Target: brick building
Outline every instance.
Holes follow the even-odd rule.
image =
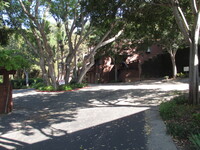
[[[164,53],[160,47],[156,45],[152,45],[151,47],[148,47],[147,51],[137,51],[137,49],[123,49],[120,54],[118,58],[118,60],[121,56],[120,62],[118,63],[114,63],[115,61],[109,56],[105,56],[100,58],[95,61],[95,65],[88,71],[87,76],[87,82],[90,83],[102,83],[115,82],[116,80],[119,82],[131,82],[143,79],[143,78],[162,77],[166,75],[171,75],[171,65],[170,58],[168,54]]]

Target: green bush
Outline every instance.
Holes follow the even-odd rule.
[[[184,78],[188,77],[188,75],[189,74],[185,73],[179,72],[181,73],[177,73],[177,77]]]
[[[86,86],[88,84],[83,83],[77,84],[73,83],[75,84],[61,85],[57,88],[59,89],[54,89],[53,86],[45,86],[43,82],[38,82],[40,83],[35,83],[32,87],[37,89],[41,91],[67,91],[79,88],[82,88]]]
[[[15,89],[19,89],[23,87],[24,86],[25,86],[27,85],[23,83],[25,82],[21,79],[17,79],[15,80],[11,80],[12,87]]]
[[[183,95],[179,95],[181,96],[178,96],[172,99],[173,102],[174,100],[177,105],[181,105],[187,103],[187,98]]]
[[[43,84],[44,80],[41,78],[35,78],[34,81],[34,83],[41,83],[42,82]]]
[[[59,90],[63,91],[68,90],[72,90],[73,88],[69,85],[63,85],[59,87]]]
[[[3,83],[3,78],[4,77],[0,76],[0,83]]]
[[[195,120],[193,121],[200,125],[200,113],[196,113],[192,114],[192,116],[193,119]]]
[[[42,82],[38,82],[40,83],[36,83],[30,86],[33,88],[38,89],[41,87],[44,87],[46,85]]]
[[[200,134],[195,134],[197,135],[192,134],[189,138],[189,139],[197,150],[199,150],[200,148]]]
[[[177,137],[181,139],[182,139],[188,136],[188,132],[186,127],[183,125],[179,123],[175,122],[170,122],[166,125],[167,131],[167,133],[173,135],[171,136]]]
[[[167,120],[172,118],[176,116],[176,111],[175,113],[176,105],[175,101],[170,101],[168,102],[161,103],[160,108],[159,106],[159,110],[161,117],[164,119],[162,120]]]
[[[38,87],[38,90],[43,91],[45,91],[45,86],[40,86],[42,87]]]
[[[198,106],[188,105],[187,103],[187,99],[184,95],[173,98],[171,101],[165,102],[161,104],[159,109],[161,117],[165,120],[167,129],[167,132],[173,136],[179,139],[185,139],[187,140],[191,134],[196,134],[200,133],[200,112],[199,114],[200,107]]]
[[[176,137],[180,139],[187,139],[187,137],[188,137],[192,134],[190,133],[194,133],[194,134],[199,132],[200,131],[196,128],[196,124],[191,121],[192,122],[181,122],[181,120],[179,121],[172,121],[168,122],[166,126],[167,128],[167,133],[172,135],[172,136]]]
[[[15,80],[11,80],[11,83],[14,89],[27,88],[26,85],[26,79],[13,79]],[[29,86],[33,88],[36,88],[34,86],[38,83],[43,83],[43,79],[38,78],[34,79],[33,78],[29,78],[28,82],[29,80]]]
[[[53,86],[45,86],[44,89],[46,91],[55,91]]]

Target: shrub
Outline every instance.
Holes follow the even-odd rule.
[[[60,85],[58,88],[58,89],[55,90],[53,87],[54,86],[45,86],[43,82],[39,82],[39,83],[34,84],[32,87],[42,91],[65,91],[72,90],[77,88],[81,88],[87,85],[87,84],[84,83],[76,84]]]
[[[200,134],[195,134],[197,135],[192,134],[189,138],[189,139],[197,150],[199,150],[200,148]]]
[[[189,74],[185,73],[179,72],[181,73],[177,73],[177,77],[184,78],[188,77],[188,75]]]
[[[188,138],[191,134],[192,133],[197,133],[199,131],[196,127],[196,124],[191,121],[192,122],[186,122],[182,121],[184,122],[178,121],[169,121],[166,126],[167,128],[167,133],[172,135],[172,136],[176,137],[180,139],[187,139],[187,136]]]
[[[28,82],[29,80],[29,86],[30,86],[35,83],[34,79],[33,78],[29,78]]]
[[[3,78],[4,77],[0,76],[0,83],[3,83]]]
[[[194,113],[193,115],[192,113],[192,117],[194,121],[195,122],[200,125],[200,113]]]
[[[193,144],[196,145],[197,149],[199,149],[199,147],[197,147],[197,144],[200,138],[196,136],[190,136],[193,135],[198,135],[200,132],[200,107],[198,106],[191,105],[187,104],[187,99],[184,95],[173,98],[171,101],[165,102],[161,104],[159,109],[161,117],[165,120],[166,125],[167,129],[167,133],[171,134],[174,137],[180,140],[180,139],[189,140],[190,138],[190,141],[193,140]]]
[[[11,83],[14,89],[27,88],[26,85],[26,79],[14,79],[16,80],[11,80]],[[38,78],[34,79],[33,78],[29,78],[28,82],[29,80],[29,86],[35,88],[34,86],[38,83],[43,83],[43,79]]]
[[[24,81],[21,79],[17,79],[15,80],[11,80],[12,87],[15,89],[19,89],[23,87],[24,85],[25,87]]]
[[[40,82],[38,83],[36,83],[31,86],[32,88],[39,89],[40,87],[44,87],[46,85],[44,83]]]
[[[60,88],[60,90],[64,90],[62,91],[67,90],[72,90],[73,88],[69,85],[62,85]]]
[[[38,90],[43,91],[45,90],[45,86],[40,86],[42,87],[38,87]]]
[[[34,83],[41,83],[42,82],[43,84],[44,80],[41,78],[36,78],[35,80],[34,78]]]
[[[163,119],[164,120],[168,120],[176,116],[176,111],[175,113],[176,105],[175,101],[171,101],[162,103],[161,104],[159,108],[159,111],[161,116]]]
[[[177,137],[182,139],[186,137],[187,137],[188,133],[187,128],[183,125],[179,123],[175,122],[170,122],[166,125],[167,129],[167,133],[173,135],[171,136]]]
[[[181,96],[178,96],[172,99],[173,102],[174,100],[176,104],[179,105],[186,104],[187,102],[187,98],[183,95],[179,95]]]
[[[46,91],[54,91],[54,87],[52,86],[45,86],[44,89]]]

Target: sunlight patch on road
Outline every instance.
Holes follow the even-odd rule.
[[[51,127],[58,129],[67,131],[67,133],[71,133],[85,129],[89,128],[106,123],[135,114],[146,110],[150,108],[148,107],[107,107],[102,107],[98,108],[94,108],[80,109],[77,116],[76,121],[70,122],[65,122],[51,125],[53,126]]]
[[[138,113],[149,109],[149,107],[99,107],[95,108],[91,108],[79,109],[74,121],[68,122],[70,121],[64,121],[60,123],[54,123],[50,125],[51,126],[45,128],[37,129],[29,125],[26,126],[25,129],[10,131],[7,133],[0,136],[0,146],[2,146],[8,149],[11,149],[16,148],[11,144],[16,145],[21,145],[32,144],[50,139],[56,136],[61,136],[79,131],[86,129],[92,128],[96,126],[100,125],[119,119],[132,115],[136,114]],[[13,124],[13,127],[17,126],[15,125],[22,126],[20,123],[16,123],[18,124]],[[2,143],[10,143],[7,145]]]
[[[146,84],[130,85],[101,85],[93,86],[90,88],[85,89],[81,89],[81,91],[91,91],[108,90],[114,90],[112,91],[119,90],[129,90],[134,89],[132,90],[137,89],[157,89],[165,91],[179,90],[183,91],[184,90],[188,90],[189,87],[187,83],[179,83],[175,84],[165,83],[166,84],[160,83],[156,83],[158,84]]]

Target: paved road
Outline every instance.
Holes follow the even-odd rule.
[[[169,150],[177,150],[170,137],[166,136],[164,126],[158,115],[157,105],[163,101],[167,100],[175,95],[175,90],[187,90],[188,86],[187,83],[179,82],[144,81],[130,84],[117,84],[95,85],[77,91],[69,92],[54,92],[50,93],[38,92],[34,90],[28,90],[14,91],[14,111],[7,115],[0,116],[0,150],[10,149],[39,150]]]

